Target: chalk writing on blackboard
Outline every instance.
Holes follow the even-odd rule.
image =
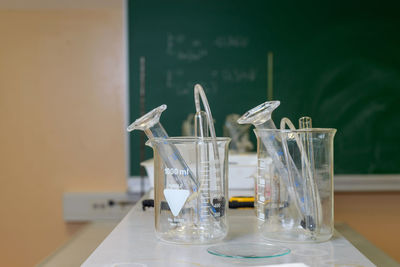
[[[194,80],[189,77],[193,77],[193,74],[190,69],[186,70],[182,68],[172,68],[166,70],[166,78],[165,82],[166,88],[173,90],[179,96],[190,94],[192,91],[195,83],[201,83],[206,89],[207,93],[212,94],[217,93],[220,87],[223,87],[229,84],[237,83],[247,83],[245,84],[256,82],[258,70],[255,68],[246,68],[242,69],[238,68],[228,69],[230,68],[218,69],[213,69],[205,73],[204,80]]]
[[[198,83],[202,85],[204,89],[206,94],[210,96],[217,93],[219,89],[219,85],[217,81],[213,81],[197,80],[185,80],[187,81],[182,81],[177,83],[174,89],[176,96],[182,96],[189,95],[193,94],[194,85]]]
[[[195,62],[205,58],[205,57],[209,55],[209,51],[207,48],[213,47],[218,49],[229,48],[237,49],[249,47],[248,46],[250,42],[249,38],[244,36],[226,35],[217,36],[211,40],[208,41],[208,43],[200,38],[187,37],[185,34],[177,33],[179,34],[167,33],[166,42],[166,54],[173,57],[178,60],[188,62]]]
[[[246,48],[249,44],[249,38],[244,36],[239,36],[227,35],[225,36],[219,36],[215,39],[214,43],[216,47],[223,48],[223,47],[240,48]]]
[[[257,74],[257,70],[253,68],[249,68],[251,69],[231,69],[213,70],[211,71],[211,75],[214,79],[218,79],[225,82],[253,82],[256,80]]]
[[[167,33],[166,51],[166,55],[174,57],[179,60],[190,62],[201,60],[203,58],[208,55],[208,51],[202,44],[201,40],[197,39],[192,39],[188,38],[183,34],[177,34]]]

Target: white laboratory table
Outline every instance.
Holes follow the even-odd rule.
[[[241,260],[221,257],[209,254],[206,249],[211,245],[178,245],[166,243],[157,239],[154,233],[154,209],[141,210],[141,202],[138,202],[127,215],[81,266],[85,267],[100,266],[123,267],[167,266],[265,266],[278,264],[303,263],[309,266],[375,266],[347,240],[336,231],[333,238],[327,242],[311,244],[301,244],[283,243],[279,244],[290,248],[291,252],[287,255],[274,258]],[[229,232],[227,238],[222,242],[267,242],[257,232],[257,220],[252,210],[229,210]]]

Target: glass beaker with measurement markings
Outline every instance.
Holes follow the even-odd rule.
[[[154,187],[155,205],[155,230],[157,237],[164,241],[183,244],[199,244],[212,243],[223,239],[227,234],[228,229],[226,213],[228,205],[228,152],[229,138],[177,137],[157,138],[149,140],[146,144],[152,147],[154,152],[154,169],[155,183]],[[169,155],[171,161],[178,160],[177,153],[186,162],[185,169],[171,168],[171,164],[165,164],[164,160],[160,153],[164,146],[173,147],[175,152]],[[190,183],[189,173],[194,174],[195,181],[191,182],[197,186],[190,190],[185,185]]]
[[[337,129],[313,128],[293,130],[265,129],[256,129],[258,165],[256,184],[257,217],[259,221],[259,228],[264,237],[271,240],[294,242],[319,242],[329,240],[333,234],[334,227],[333,218],[333,139]]]

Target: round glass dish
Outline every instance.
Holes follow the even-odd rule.
[[[208,253],[218,256],[231,258],[242,259],[252,259],[269,258],[283,256],[289,254],[291,250],[289,248],[272,244],[264,243],[225,243],[212,246],[207,249]]]

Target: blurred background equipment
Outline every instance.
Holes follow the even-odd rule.
[[[225,136],[231,137],[230,152],[243,153],[251,151],[254,149],[254,145],[251,143],[250,138],[249,132],[251,125],[241,125],[237,123],[238,118],[239,120],[240,115],[236,114],[229,114],[226,118],[223,129],[224,135]]]

